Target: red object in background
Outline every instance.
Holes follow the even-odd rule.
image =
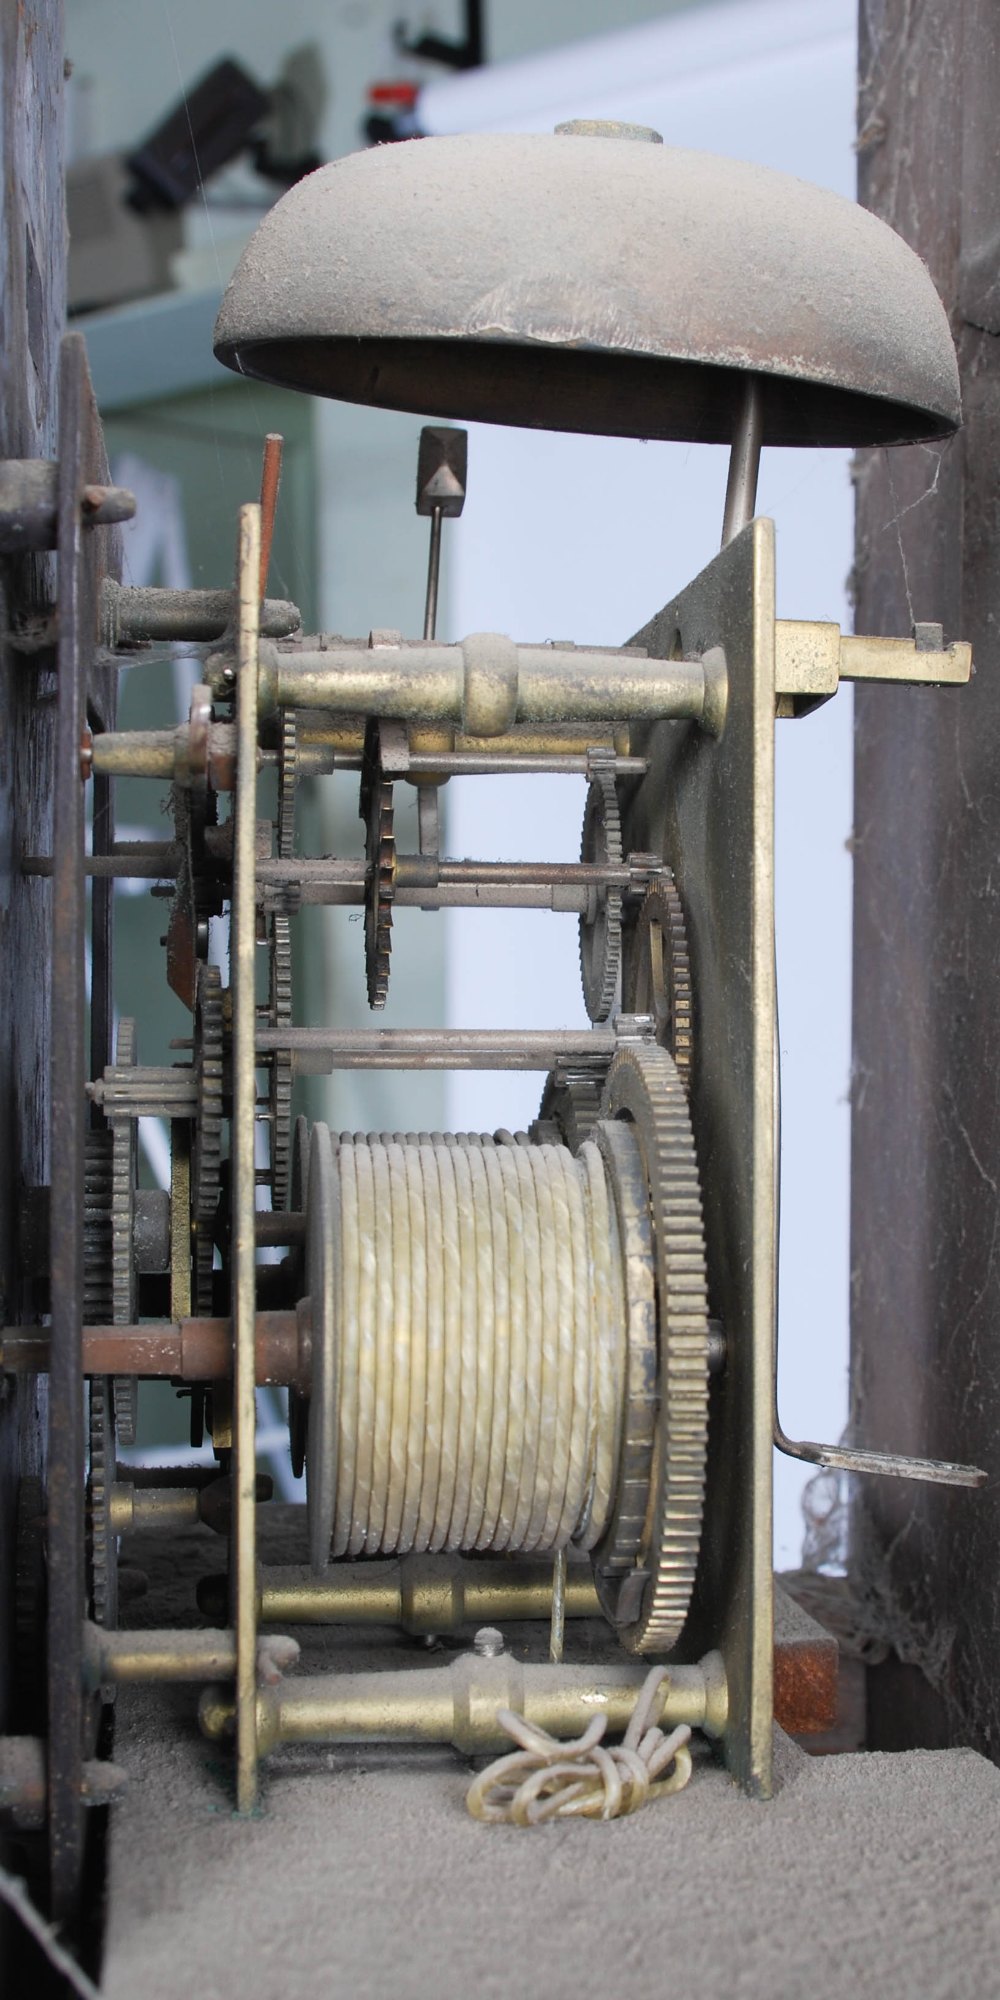
[[[388,105],[400,108],[412,109],[418,97],[420,86],[414,82],[400,80],[395,82],[375,83],[368,88],[368,102],[373,105]]]

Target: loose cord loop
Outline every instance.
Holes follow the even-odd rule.
[[[650,1799],[682,1791],[691,1777],[690,1728],[682,1724],[668,1734],[650,1722],[659,1692],[669,1686],[669,1669],[656,1665],[645,1678],[622,1744],[608,1747],[602,1744],[608,1718],[597,1715],[578,1739],[562,1741],[508,1709],[499,1709],[496,1720],[519,1748],[493,1761],[471,1784],[466,1801],[470,1815],[482,1821],[531,1826],[558,1818],[584,1817],[605,1820],[634,1813]]]

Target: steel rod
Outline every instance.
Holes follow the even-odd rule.
[[[164,843],[158,854],[136,852],[131,854],[119,848],[108,854],[87,855],[84,859],[84,875],[98,880],[119,879],[139,879],[162,880],[175,879],[179,871],[179,850],[171,844]],[[21,868],[24,874],[50,878],[55,870],[53,856],[22,856]]]
[[[429,544],[428,567],[423,632],[424,641],[435,640],[436,630],[441,550],[443,511],[441,505],[435,505],[432,510]]]
[[[497,908],[542,909],[579,915],[587,912],[591,903],[591,891],[581,883],[506,885],[501,879],[490,884],[460,883],[431,888],[405,884],[396,889],[394,900],[399,907],[417,907],[429,910],[450,908],[487,909]],[[346,900],[342,892],[337,891],[337,902]],[[364,898],[351,896],[351,901],[363,902]]]
[[[762,386],[758,377],[750,373],[745,379],[735,423],[730,455],[721,544],[723,548],[752,520],[755,507],[763,433],[763,407]]]
[[[554,1665],[563,1661],[565,1634],[565,1623],[568,1612],[567,1600],[568,1590],[568,1566],[566,1549],[562,1548],[556,1552],[553,1562],[550,1583],[550,1631],[549,1658]]]
[[[581,884],[596,887],[606,886],[627,889],[632,886],[633,872],[628,863],[596,862],[495,862],[443,859],[435,865],[433,886],[458,886],[481,887],[497,883],[543,885]],[[398,868],[404,884],[407,878],[406,862],[412,859],[415,873],[426,866],[418,857],[400,857]]]
[[[393,900],[396,907],[416,907],[429,910],[449,908],[509,908],[542,909],[582,914],[590,908],[591,891],[580,883],[507,885],[501,880],[488,884],[463,883],[434,887],[404,882],[396,886]],[[297,883],[292,876],[287,878],[295,906],[363,908],[366,899],[364,886],[348,873],[338,876],[321,871]],[[261,900],[264,908],[281,907],[285,901],[281,887],[272,886],[265,878]]]
[[[594,1028],[588,1031],[413,1029],[385,1030],[289,1027],[257,1029],[256,1050],[261,1055],[280,1048],[308,1058],[323,1058],[329,1070],[362,1067],[386,1069],[429,1068],[435,1069],[530,1070],[546,1071],[559,1066],[588,1069],[607,1065],[619,1044],[614,1029]]]
[[[544,908],[579,913],[589,911],[595,890],[644,891],[654,871],[647,867],[634,869],[627,863],[519,863],[442,860],[434,853],[397,857],[393,897],[398,905],[427,908],[462,907]],[[363,861],[343,861],[309,857],[292,861],[269,859],[257,863],[257,880],[266,907],[281,901],[283,892],[290,891],[296,906],[362,906],[366,897],[366,870]]]
[[[636,885],[636,871],[626,862],[520,862],[464,860],[402,854],[397,857],[394,881],[395,890],[411,887],[422,890],[439,887],[488,887],[496,884],[505,885],[612,887],[627,891]],[[259,885],[297,886],[305,897],[311,884],[364,889],[367,869],[363,861],[309,857],[292,859],[270,858],[257,862],[256,878]],[[639,886],[645,886],[653,870],[648,866],[641,868]]]
[[[465,775],[483,776],[521,774],[556,775],[588,775],[588,759],[586,751],[542,753],[506,751],[492,755],[475,751],[455,750],[444,752],[409,752],[404,776],[440,773],[443,777]],[[648,759],[636,756],[619,756],[605,767],[617,776],[642,777],[648,769]]]

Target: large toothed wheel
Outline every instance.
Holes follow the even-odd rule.
[[[126,1326],[136,1320],[135,1196],[137,1181],[137,1122],[132,1116],[111,1117],[112,1147],[112,1176],[111,1199],[113,1323]],[[113,1390],[113,1413],[115,1436],[124,1447],[134,1445],[136,1437],[138,1385],[134,1377],[116,1377]],[[137,1041],[135,1021],[124,1017],[119,1022],[115,1053],[116,1067],[133,1067],[137,1061]]]
[[[276,1049],[272,1052],[269,1085],[271,1184],[273,1209],[280,1210],[287,1206],[291,1166],[293,1063],[290,1050]],[[285,914],[276,911],[271,918],[271,939],[269,1017],[271,1026],[278,1028],[290,1026],[292,1019],[292,962],[291,919]]]
[[[271,1058],[269,1090],[272,1207],[276,1210],[286,1208],[291,1168],[293,1063],[290,1050],[274,1049]],[[298,775],[297,724],[295,710],[284,711],[279,749],[279,786],[277,828],[277,848],[279,857],[287,860],[293,857],[296,788]],[[290,1026],[292,1019],[292,945],[290,916],[282,910],[272,914],[270,929],[270,979],[269,1016],[271,1027]]]
[[[643,1485],[644,1467],[640,1464],[644,1406],[649,1404],[652,1384],[632,1383],[629,1390],[635,1406],[636,1486],[648,1495],[638,1549],[630,1568],[609,1567],[606,1550],[595,1550],[595,1568],[602,1601],[626,1648],[642,1654],[669,1653],[685,1623],[695,1579],[704,1506],[708,1407],[708,1299],[700,1185],[686,1094],[674,1061],[666,1050],[637,1046],[620,1049],[609,1070],[602,1109],[604,1121],[627,1122],[642,1158],[655,1256],[657,1340],[655,1398],[657,1409],[651,1454],[651,1487]]]
[[[223,1104],[224,1012],[220,970],[216,965],[198,965],[195,1007],[195,1064],[197,1087],[197,1111],[192,1150],[191,1175],[191,1201],[194,1236],[195,1311],[199,1314],[212,1313],[212,1275],[214,1256],[214,1227],[220,1189]]]
[[[134,1235],[137,1174],[137,1127],[135,1117],[126,1109],[110,1114],[105,1127],[88,1130],[85,1143],[84,1278],[84,1319],[86,1323],[128,1325],[137,1318]],[[124,1445],[135,1443],[137,1412],[135,1378],[116,1378],[111,1402],[118,1441]],[[117,1032],[113,1070],[134,1070],[137,1058],[135,1022],[123,1016]]]

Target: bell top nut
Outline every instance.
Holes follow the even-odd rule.
[[[421,431],[418,456],[416,506],[417,516],[432,517],[437,511],[442,518],[456,518],[462,514],[466,494],[468,433],[465,429],[426,425]]]

